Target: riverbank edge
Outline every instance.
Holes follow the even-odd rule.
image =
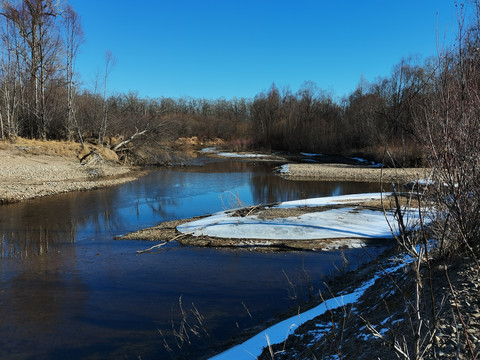
[[[148,171],[144,169],[121,165],[116,154],[108,148],[91,145],[83,147],[79,143],[69,142],[43,141],[23,139],[19,138],[14,141],[0,141],[0,204],[6,204],[77,191],[84,191],[113,186],[136,180]]]
[[[377,182],[387,184],[392,182],[404,185],[420,179],[429,179],[429,169],[423,168],[390,168],[372,167],[359,164],[329,163],[317,163],[313,164],[307,163],[289,163],[278,168],[277,173],[282,177],[288,180],[307,181],[341,181],[364,182]]]

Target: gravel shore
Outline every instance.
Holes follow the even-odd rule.
[[[33,154],[25,152],[21,147],[11,147],[0,149],[0,203],[8,203],[73,191],[86,190],[119,184],[134,180],[136,177],[129,168],[121,166],[113,162],[103,160],[100,156],[90,159],[90,162],[82,164],[79,159],[73,157],[55,156],[40,154]]]

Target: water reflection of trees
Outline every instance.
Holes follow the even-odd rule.
[[[8,205],[0,206],[0,257],[27,257],[44,254],[52,247],[62,244],[73,243],[79,228],[91,222],[99,224],[101,218],[105,218],[105,213],[114,209],[115,195],[111,193],[104,196],[93,196],[86,193],[76,193],[63,195]]]
[[[176,200],[171,195],[171,188],[163,185],[174,180],[165,178],[161,179],[156,178],[151,180],[128,183],[122,186],[86,192],[77,192],[12,204],[0,206],[0,258],[23,258],[40,255],[63,244],[74,243],[80,234],[84,236],[103,238],[111,233],[124,228],[130,222],[136,222],[144,217],[147,212],[153,214],[158,218],[165,218],[169,216],[169,209],[175,206]]]
[[[65,233],[64,229],[57,229],[53,227],[46,226],[33,229],[23,229],[10,232],[6,234],[0,234],[0,258],[24,258],[41,255],[47,253],[51,242],[58,242],[58,238],[62,236],[62,242],[74,242],[74,237],[75,231],[72,224],[69,233]]]
[[[176,171],[186,172],[205,173],[221,173],[244,172],[248,172],[257,169],[254,171],[262,171],[267,169],[270,170],[273,166],[272,164],[264,162],[257,162],[257,163],[248,161],[234,160],[215,159],[214,161],[204,163],[204,164],[196,166],[178,167],[175,168]]]

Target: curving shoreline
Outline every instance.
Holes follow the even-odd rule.
[[[0,149],[0,204],[12,203],[35,198],[74,191],[81,191],[116,185],[135,180],[139,175],[127,167],[121,166],[111,161],[103,161],[98,158],[94,161],[82,164],[77,158],[70,156],[60,156],[40,154],[32,154],[17,146],[11,146],[7,148]]]

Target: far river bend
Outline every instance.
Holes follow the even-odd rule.
[[[153,243],[142,241],[115,241],[112,237],[169,220],[202,215],[238,206],[237,197],[245,205],[262,204],[303,198],[379,191],[379,184],[335,182],[305,182],[287,181],[273,174],[273,164],[220,160],[209,160],[202,166],[155,170],[136,181],[112,188],[72,193],[7,205],[0,206],[0,359],[195,359],[210,355],[222,344],[246,329],[264,322],[291,307],[295,307],[311,293],[316,293],[324,280],[337,268],[354,268],[368,259],[361,249],[342,252],[257,252],[246,249],[223,249],[184,247],[171,243],[155,252],[136,255],[136,250],[148,249]],[[188,331],[188,337],[182,331],[182,308],[190,327],[198,325],[197,309],[203,319],[202,326],[197,327],[199,337]]]

